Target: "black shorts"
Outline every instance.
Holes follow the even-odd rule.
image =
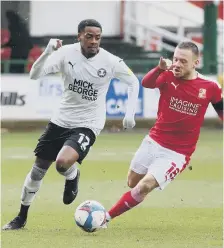
[[[65,144],[69,146],[76,150],[79,155],[79,158],[77,162],[81,164],[83,159],[85,158],[89,151],[90,147],[94,144],[96,137],[92,130],[83,127],[70,129],[61,127],[51,122],[49,122],[44,132],[38,140],[39,141],[34,151],[35,155],[40,158],[46,160],[51,161],[55,161],[58,154],[61,149]]]

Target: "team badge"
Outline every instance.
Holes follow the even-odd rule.
[[[105,77],[107,72],[106,71],[106,70],[102,68],[100,69],[99,69],[97,73],[99,77],[103,78],[104,77]]]
[[[205,99],[206,97],[206,89],[200,88],[199,91],[198,98],[200,98]]]

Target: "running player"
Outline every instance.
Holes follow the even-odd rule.
[[[147,73],[142,81],[143,87],[152,89],[159,88],[160,92],[160,97],[158,109],[158,117],[156,122],[149,132],[149,134],[144,138],[131,163],[128,175],[128,186],[132,189],[124,194],[116,204],[108,211],[107,216],[108,221],[120,215],[141,203],[150,192],[156,188],[162,190],[179,174],[187,167],[191,156],[195,150],[201,128],[208,105],[211,103],[221,119],[223,120],[223,100],[221,87],[215,82],[197,72],[196,68],[199,62],[199,51],[197,46],[191,42],[181,42],[175,49],[172,66],[169,68],[169,60],[161,58],[158,66]]]
[[[137,78],[120,58],[99,47],[102,33],[102,27],[96,20],[88,19],[82,21],[78,26],[78,43],[62,46],[62,41],[58,39],[51,39],[43,53],[33,65],[30,74],[31,79],[38,79],[46,75],[54,73],[61,73],[64,83],[64,90],[60,106],[56,113],[51,119],[44,132],[40,138],[35,150],[36,159],[24,182],[21,199],[21,205],[19,213],[14,219],[3,227],[4,230],[8,230],[19,229],[25,226],[27,220],[28,210],[35,196],[41,185],[43,178],[51,164],[55,161],[57,171],[65,177],[65,186],[63,198],[64,204],[71,204],[77,196],[80,173],[76,166],[76,162],[81,163],[88,153],[90,148],[94,143],[104,126],[106,117],[106,95],[110,82],[112,78],[117,78],[128,85],[128,101],[126,113],[123,122],[124,128],[133,128],[136,124],[134,119],[139,90],[139,82]]]

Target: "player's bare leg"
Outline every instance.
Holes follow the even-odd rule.
[[[21,200],[21,205],[19,214],[11,221],[2,228],[4,230],[14,230],[23,228],[26,225],[28,212],[30,206],[35,197],[37,192],[42,184],[42,180],[51,164],[52,164],[52,161],[49,161],[41,159],[37,157],[33,166],[31,170],[26,177],[22,191]]]
[[[146,174],[139,174],[130,169],[128,172],[127,181],[127,183],[130,188],[134,188],[145,175]]]
[[[56,159],[56,168],[58,172],[62,175],[64,175],[66,179],[65,184],[63,199],[64,204],[71,204],[74,200],[76,197],[78,193],[78,184],[80,175],[80,171],[76,168],[75,162],[79,159],[79,155],[76,150],[69,146],[64,145],[66,146],[63,146],[58,155]]]
[[[146,174],[131,191],[125,193],[115,205],[108,211],[107,215],[107,219],[108,221],[120,215],[134,207],[141,203],[145,198],[151,191],[159,186],[159,185],[155,178],[150,174]]]

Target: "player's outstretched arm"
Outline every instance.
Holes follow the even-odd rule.
[[[126,128],[133,128],[135,125],[135,115],[138,98],[139,92],[139,80],[123,61],[119,59],[119,62],[118,60],[114,69],[114,76],[120,80],[122,82],[126,83],[128,86],[128,98],[127,107],[124,119],[123,120],[123,127]]]
[[[172,68],[172,61],[168,60],[170,59],[165,59],[162,57],[161,56],[158,66],[149,71],[143,78],[142,81],[142,86],[146,88],[159,88],[165,81],[165,75],[163,75],[163,71],[164,72],[167,70],[171,70]]]
[[[124,119],[123,120],[123,127],[126,128],[133,128],[135,125],[135,116],[137,104],[139,92],[139,81],[135,75],[133,73],[130,77],[130,81],[127,81],[128,87],[128,98],[127,107]]]
[[[62,46],[62,41],[58,39],[50,39],[50,40],[46,48],[40,57],[36,60],[31,69],[30,74],[30,78],[33,79],[37,79],[48,74],[60,72],[60,56],[56,56],[58,55],[54,54],[54,58],[55,56],[54,60],[53,57],[48,65],[46,65],[46,62],[52,53]]]

